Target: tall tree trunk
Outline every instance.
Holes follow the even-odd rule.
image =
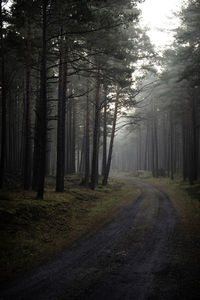
[[[145,149],[144,164],[144,170],[148,170],[148,160],[149,144],[149,120],[147,120],[146,129],[146,136],[145,145]]]
[[[170,167],[171,173],[170,177],[173,181],[174,177],[174,144],[173,146],[174,140],[174,134],[173,117],[173,113],[171,108],[170,113]]]
[[[154,133],[155,149],[155,176],[158,177],[158,143],[157,128],[157,120],[155,115],[154,126]]]
[[[6,137],[6,94],[5,75],[5,66],[4,47],[3,28],[3,24],[2,7],[3,5],[1,0],[0,1],[0,29],[1,49],[1,81],[2,103],[2,107],[1,136],[1,150],[0,169],[0,188],[2,188],[4,183],[5,169],[6,147],[6,142],[7,144]]]
[[[39,123],[39,114],[38,116],[39,110],[40,97],[40,93],[39,89],[37,89],[36,96],[36,102],[35,113],[36,111],[35,119],[34,138],[34,142],[33,161],[33,167],[32,184],[32,188],[33,190],[37,190],[38,182],[38,178],[39,160],[39,130],[40,132]],[[37,87],[39,87],[39,75],[38,78]],[[41,72],[40,75],[41,77]]]
[[[197,108],[195,104],[195,97],[193,94],[192,101],[192,132],[194,148],[193,155],[194,155],[193,164],[193,174],[194,180],[197,180],[198,178],[198,150],[197,135],[198,129],[197,131],[196,112]]]
[[[155,177],[155,151],[154,136],[154,126],[153,121],[152,119],[151,126],[151,138],[152,142],[151,157],[152,172],[152,176]]]
[[[166,117],[164,114],[163,121],[163,149],[162,166],[164,170],[167,170],[167,159],[168,155],[167,142],[167,127],[166,123],[167,123]]]
[[[157,177],[158,175],[158,149],[157,132],[157,119],[156,115],[155,102],[153,98],[152,101],[152,117],[153,115],[152,122],[152,146],[152,159],[153,167],[152,169],[153,177]]]
[[[142,139],[141,128],[139,125],[138,132],[138,170],[141,170],[142,168]]]
[[[72,144],[72,99],[69,99],[68,106],[68,142],[67,140],[68,148],[68,174],[72,174],[72,163],[71,158],[72,160],[72,146],[71,148]]]
[[[82,141],[81,148],[80,160],[79,169],[79,171],[82,175],[83,174],[85,170],[85,141],[86,139],[84,134]]]
[[[84,183],[87,187],[89,184],[90,166],[90,134],[89,130],[90,124],[90,110],[89,93],[89,78],[87,81],[87,86],[86,103],[86,118],[85,135],[85,174]]]
[[[95,118],[94,123],[93,142],[93,148],[92,163],[91,182],[91,188],[94,189],[98,180],[98,160],[99,142],[99,136],[100,118],[100,75],[98,70],[98,73],[96,81],[96,86],[95,105]]]
[[[71,150],[71,171],[73,175],[76,171],[76,113],[77,115],[76,108],[76,100],[74,97],[73,99],[72,107],[73,111],[73,116],[72,129],[72,133]]]
[[[108,157],[106,168],[106,171],[103,180],[102,184],[105,185],[107,185],[108,178],[110,170],[111,162],[112,158],[112,154],[114,141],[115,132],[117,119],[118,108],[119,100],[120,91],[119,90],[119,86],[117,86],[116,98],[115,103],[114,116],[113,120],[111,136],[109,148]]]
[[[40,95],[40,110],[38,113],[40,127],[39,140],[39,162],[38,179],[37,198],[39,199],[43,199],[44,189],[45,172],[46,164],[46,155],[47,133],[47,86],[46,73],[46,39],[46,29],[47,25],[46,18],[47,0],[43,0],[42,3],[42,47],[41,68],[41,72]]]
[[[106,102],[107,94],[107,89],[105,86],[105,97],[104,101],[105,101],[104,107],[103,124],[103,149],[102,166],[102,176],[104,176],[106,172],[107,156],[107,100]]]
[[[57,136],[57,163],[56,184],[56,191],[59,192],[64,192],[64,185],[65,165],[65,127],[66,105],[66,99],[67,77],[67,63],[66,48],[64,44],[65,43],[64,39],[62,35],[62,31],[61,29],[60,51],[59,77],[58,99],[58,115]]]
[[[27,51],[26,72],[26,87],[25,108],[25,132],[24,139],[25,137],[24,154],[24,189],[30,189],[31,185],[32,167],[32,149],[31,128],[31,95],[30,97],[31,91],[31,73],[30,69],[31,49],[31,38],[30,25],[28,22],[27,39]]]
[[[189,180],[191,185],[193,185],[195,180],[197,179],[197,152],[196,137],[195,110],[195,106],[193,94],[191,98],[189,101]]]

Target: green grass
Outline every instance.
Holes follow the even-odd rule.
[[[10,278],[21,272],[28,270],[37,266],[42,262],[64,248],[72,245],[81,237],[88,233],[94,233],[105,224],[109,222],[112,218],[124,205],[138,196],[139,191],[136,187],[133,192],[133,187],[125,183],[111,179],[106,187],[97,187],[94,191],[86,188],[80,185],[80,177],[76,176],[71,176],[66,178],[65,183],[66,188],[64,193],[56,193],[53,187],[55,183],[55,178],[51,177],[47,179],[44,200],[36,200],[36,196],[34,192],[30,191],[16,190],[11,191],[5,190],[0,193],[0,242],[1,246],[0,251],[0,280],[5,280]]]

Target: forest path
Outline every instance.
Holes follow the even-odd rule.
[[[1,300],[13,299],[18,300],[46,299],[50,300],[63,299],[91,299],[95,300],[130,299],[179,299],[179,292],[175,283],[170,277],[170,262],[174,229],[177,222],[173,207],[169,198],[165,193],[155,186],[149,183],[134,179],[126,179],[138,185],[141,190],[141,194],[137,199],[127,206],[114,218],[112,222],[103,227],[97,234],[83,239],[72,249],[64,251],[61,255],[41,268],[32,275],[15,283],[0,296]]]

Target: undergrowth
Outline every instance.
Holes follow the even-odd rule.
[[[1,246],[0,251],[0,280],[6,280],[21,272],[31,269],[37,266],[42,262],[64,248],[71,246],[81,237],[89,233],[93,233],[105,224],[111,220],[113,215],[117,213],[126,203],[133,199],[135,192],[135,199],[139,193],[138,189],[133,190],[132,186],[113,179],[111,179],[106,187],[99,186],[94,191],[80,185],[80,176],[68,176],[65,180],[65,193],[56,193],[54,190],[55,182],[55,178],[51,177],[47,178],[44,200],[36,200],[36,196],[34,192],[17,189],[12,191],[4,190],[0,193],[0,242]]]

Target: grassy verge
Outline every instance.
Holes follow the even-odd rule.
[[[0,251],[0,280],[7,280],[15,275],[28,270],[37,266],[46,259],[65,248],[71,246],[80,238],[86,234],[93,233],[105,224],[109,222],[112,218],[121,208],[139,195],[139,190],[128,184],[111,179],[107,187],[98,187],[95,191],[79,186],[79,177],[70,177],[66,179],[66,189],[65,193],[54,193],[53,187],[55,178],[48,178],[46,186],[46,191],[44,201],[35,200],[35,192],[18,190],[9,191],[5,190],[0,193],[0,242],[1,246]]]

